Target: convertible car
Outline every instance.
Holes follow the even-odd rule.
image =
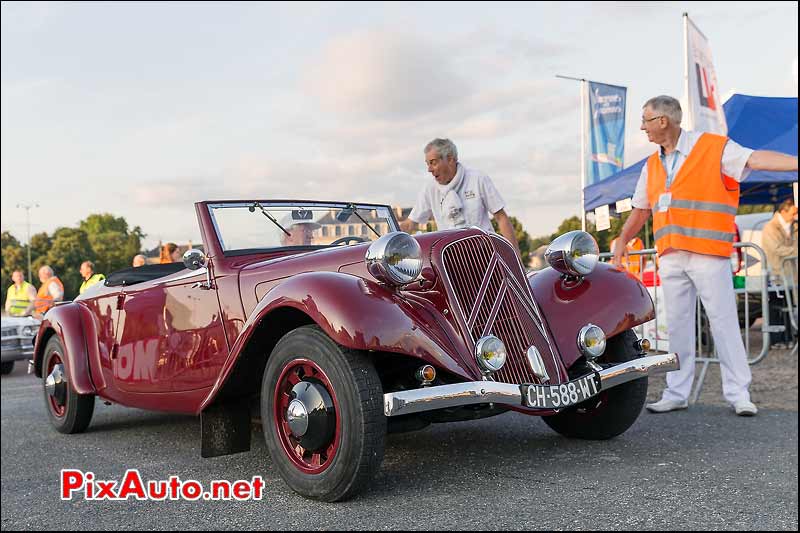
[[[437,423],[477,419],[513,411],[542,417],[549,427],[567,437],[604,440],[623,433],[637,420],[646,398],[648,374],[676,369],[676,354],[647,355],[647,340],[637,338],[631,328],[653,318],[653,304],[645,288],[629,273],[598,262],[598,246],[587,232],[568,232],[554,241],[546,253],[550,268],[527,275],[512,245],[500,236],[472,227],[413,235],[401,232],[391,207],[379,205],[326,202],[248,200],[199,202],[195,205],[205,251],[188,250],[180,263],[147,266],[116,272],[69,303],[59,305],[47,312],[37,337],[31,370],[43,380],[43,395],[50,421],[60,433],[83,432],[90,423],[96,399],[131,407],[200,415],[201,456],[212,457],[250,450],[252,420],[258,417],[275,468],[292,489],[307,497],[328,501],[345,500],[366,487],[382,462],[387,431],[412,431]]]

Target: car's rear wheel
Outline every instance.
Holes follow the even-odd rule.
[[[304,496],[325,501],[338,501],[352,497],[370,481],[379,468],[383,458],[386,432],[382,387],[377,373],[369,358],[363,353],[342,348],[335,343],[317,326],[305,326],[289,332],[277,343],[267,363],[262,381],[261,400],[262,425],[266,443],[278,471],[292,489]]]
[[[5,375],[9,374],[13,371],[15,361],[8,361],[6,362],[2,362],[1,366],[0,367],[0,374]]]
[[[54,335],[47,343],[45,349],[43,369],[43,392],[49,418],[54,428],[61,433],[69,434],[83,432],[88,426],[92,418],[95,399],[94,395],[80,395],[71,386],[64,362],[65,358],[63,346],[58,336]]]
[[[558,433],[568,437],[598,440],[608,439],[623,433],[632,426],[641,412],[646,400],[648,385],[648,377],[643,377],[603,391],[595,397],[555,415],[542,417],[546,424]],[[601,357],[600,362],[618,364],[641,357],[634,345],[637,338],[633,331],[628,330],[608,340],[605,354]]]

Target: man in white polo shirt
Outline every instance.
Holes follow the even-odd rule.
[[[660,261],[659,273],[664,291],[670,347],[680,356],[680,370],[666,373],[667,388],[663,391],[661,400],[645,406],[650,412],[661,413],[687,408],[695,371],[695,324],[696,294],[700,297],[708,315],[715,345],[719,354],[724,397],[739,416],[754,416],[758,409],[751,400],[749,390],[751,375],[740,333],[729,261],[735,233],[735,217],[739,201],[739,182],[746,178],[750,169],[778,171],[797,171],[798,157],[769,151],[747,149],[724,136],[700,132],[685,131],[681,128],[682,112],[678,99],[663,95],[648,100],[643,107],[641,128],[659,149],[651,155],[643,169],[633,199],[633,209],[620,234],[614,250],[613,262],[619,266],[627,252],[624,243],[636,235],[648,218],[653,217],[653,228]]]
[[[420,224],[426,224],[432,215],[439,229],[446,229],[476,226],[488,232],[494,232],[490,219],[490,214],[497,220],[500,232],[514,247],[520,256],[520,251],[511,222],[504,209],[505,203],[489,177],[481,172],[464,167],[458,160],[457,148],[451,140],[437,138],[427,144],[424,150],[426,164],[429,172],[433,175],[434,181],[430,182],[422,189],[408,218],[401,226],[404,231],[411,232],[416,231]]]

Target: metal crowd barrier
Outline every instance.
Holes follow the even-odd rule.
[[[797,284],[798,268],[798,255],[783,258],[781,270],[783,285],[785,289],[785,299],[790,322],[795,339],[791,356],[798,354],[798,342],[797,338],[798,328],[798,288]]]
[[[760,274],[752,277],[757,278],[756,287],[749,286],[745,276],[745,287],[733,289],[735,293],[744,295],[744,317],[743,340],[748,358],[748,364],[753,365],[763,360],[769,351],[770,343],[770,333],[783,332],[784,326],[771,325],[769,314],[769,295],[768,284],[769,278],[766,255],[758,245],[750,242],[733,243],[735,249],[752,248],[758,255],[762,266]],[[690,403],[695,403],[699,397],[710,363],[721,363],[715,349],[713,354],[703,346],[703,320],[705,315],[699,294],[697,300],[696,363],[703,364],[695,383]],[[642,282],[643,278],[645,258],[653,262],[653,301],[655,309],[655,331],[658,336],[659,296],[659,288],[658,263],[656,259],[656,250],[654,248],[628,252],[629,258],[639,256],[640,260],[639,274],[635,274]],[[761,293],[762,322],[761,329],[762,339],[760,351],[756,356],[751,353],[750,325],[750,293]],[[743,253],[744,264],[740,269],[746,273],[749,266],[749,254]],[[600,260],[608,260],[614,254],[608,252],[599,254]],[[636,327],[640,337],[644,335],[646,324]],[[712,338],[710,324],[705,336],[708,341]],[[653,348],[658,348],[658,339],[651,339]],[[705,342],[710,348],[711,342]],[[797,302],[797,297],[792,301]]]

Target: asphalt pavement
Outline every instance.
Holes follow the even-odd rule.
[[[798,409],[762,409],[756,418],[738,418],[727,406],[698,404],[686,411],[655,415],[644,412],[631,429],[617,438],[601,442],[570,440],[553,433],[539,418],[510,413],[480,421],[435,425],[418,432],[389,435],[383,465],[367,491],[349,502],[330,504],[307,500],[293,493],[278,476],[259,432],[253,432],[251,452],[212,459],[200,458],[199,421],[195,417],[156,413],[96,403],[95,415],[87,433],[66,437],[49,426],[39,383],[19,363],[11,375],[2,377],[2,468],[1,473],[2,529],[48,529],[65,531],[83,529],[143,529],[147,530],[246,529],[277,530],[314,529],[524,529],[528,530],[621,529],[720,530],[737,529],[798,530]],[[263,475],[266,490],[261,501],[112,501],[60,500],[58,479],[62,467],[94,472],[97,479],[121,479],[126,469],[137,468],[144,479],[166,479],[174,475],[208,484],[214,479],[238,480]]]

